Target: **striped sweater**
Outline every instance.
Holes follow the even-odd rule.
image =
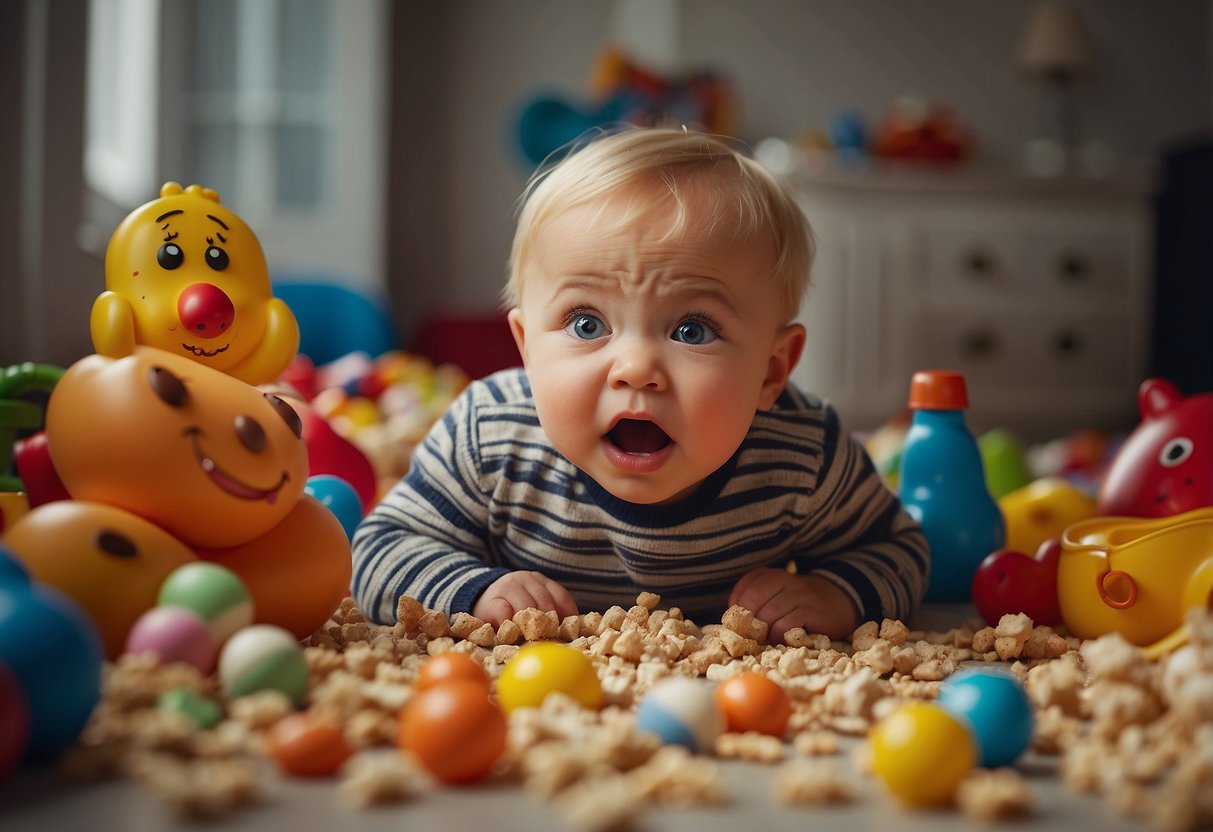
[[[537,570],[566,587],[582,612],[632,605],[639,591],[653,591],[694,619],[707,621],[723,612],[732,585],[751,569],[795,563],[800,574],[810,570],[834,581],[854,600],[863,620],[909,617],[925,592],[929,560],[925,538],[881,480],[861,445],[843,431],[831,406],[788,387],[771,411],[758,413],[740,449],[689,497],[671,505],[632,505],[613,496],[552,448],[541,428],[525,372],[515,368],[470,384],[416,450],[409,472],[364,519],[353,538],[353,594],[360,608],[375,622],[394,623],[398,598],[405,594],[446,613],[470,611],[480,593],[508,570]]]

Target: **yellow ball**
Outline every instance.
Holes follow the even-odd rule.
[[[508,713],[519,707],[538,707],[549,693],[560,692],[569,696],[587,708],[598,708],[602,702],[601,684],[591,660],[581,651],[556,642],[543,642],[525,646],[507,663],[497,681],[497,696],[499,704]]]
[[[977,756],[973,737],[965,725],[935,704],[922,702],[905,704],[878,724],[870,733],[873,769],[891,793],[906,805],[917,807],[934,806],[951,802],[959,784],[975,765]]]

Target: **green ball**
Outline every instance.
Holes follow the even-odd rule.
[[[184,608],[197,613],[204,621],[215,645],[222,645],[237,631],[252,624],[254,612],[251,596],[241,580],[230,570],[218,564],[202,561],[198,561],[178,568],[171,573],[161,586],[157,605]]]
[[[262,624],[244,628],[227,643],[220,654],[218,672],[225,697],[235,698],[262,690],[276,690],[284,694],[299,706],[306,699],[309,671],[303,649],[293,635],[281,627]]]

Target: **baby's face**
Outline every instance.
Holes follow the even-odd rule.
[[[523,268],[519,303],[509,316],[532,386],[541,423],[557,450],[615,496],[633,503],[652,504],[681,499],[730,458],[742,442],[757,411],[769,409],[782,390],[803,343],[803,328],[785,325],[775,284],[770,279],[774,245],[764,240],[734,239],[727,229],[713,233],[694,224],[680,239],[661,240],[668,226],[666,218],[656,215],[609,232],[623,207],[615,201],[604,209],[592,204],[561,212],[538,230],[530,258]]]

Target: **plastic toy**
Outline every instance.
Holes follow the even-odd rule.
[[[725,717],[728,731],[740,733],[753,731],[777,737],[783,736],[792,712],[792,707],[789,697],[780,685],[766,676],[752,672],[743,672],[723,680],[717,687],[715,693],[716,703]]]
[[[490,682],[483,665],[464,653],[450,651],[433,656],[422,665],[415,682],[415,689],[419,692],[456,679],[478,682],[488,689]]]
[[[205,621],[193,610],[178,607],[163,606],[150,609],[140,616],[130,629],[124,651],[129,654],[152,653],[163,663],[181,662],[192,665],[205,675],[213,670],[218,649],[211,636]]]
[[[1024,449],[1018,439],[1006,430],[996,429],[983,434],[977,439],[985,473],[987,486],[991,494],[996,500],[1009,493],[1025,486],[1033,480],[1027,468]]]
[[[221,647],[235,632],[254,623],[254,608],[247,589],[234,573],[218,564],[205,562],[194,562],[174,570],[162,584],[157,597],[157,605],[190,609],[202,619],[216,648]]]
[[[491,701],[485,686],[474,680],[454,679],[428,689],[416,695],[401,712],[398,742],[400,747],[412,753],[431,775],[444,783],[457,784],[474,782],[486,775],[506,748],[507,720],[501,709]]]
[[[499,703],[507,714],[520,707],[539,707],[550,692],[560,692],[569,696],[587,708],[598,708],[602,702],[601,683],[591,660],[581,651],[556,642],[543,642],[524,646],[504,667],[497,681],[497,695]]]
[[[1213,596],[1213,507],[1203,507],[1178,515],[1157,518],[1099,517],[1071,525],[1063,534],[1058,576],[1058,593],[1063,621],[1075,637],[1092,638],[1116,631],[1154,658],[1186,643],[1188,635],[1183,615],[1191,608],[1207,606]]]
[[[1096,516],[1096,502],[1091,496],[1065,479],[1057,477],[1047,477],[1035,481],[998,499],[1006,524],[1006,539],[1005,548],[1022,552],[1034,552],[1048,539],[1059,539],[1068,525]]]
[[[50,456],[46,435],[43,429],[29,436],[16,440],[13,446],[14,460],[28,499],[29,507],[37,507],[54,501],[71,499],[55,471]]]
[[[186,687],[165,690],[156,701],[159,709],[180,713],[188,717],[201,729],[212,728],[222,720],[223,714],[221,707],[214,701]]]
[[[989,768],[1011,765],[1024,753],[1031,743],[1034,721],[1032,705],[1020,682],[1008,673],[982,670],[960,672],[948,678],[940,688],[937,703],[952,715],[964,721],[972,732],[979,750],[977,765]]]
[[[96,353],[113,358],[129,356],[137,345],[156,347],[223,372],[251,384],[271,383],[282,372],[296,353],[300,337],[297,322],[285,302],[273,297],[264,254],[256,237],[242,219],[220,203],[218,193],[194,184],[185,189],[171,181],[162,186],[159,198],[137,208],[122,221],[112,235],[105,255],[106,289],[93,303],[89,328]]]
[[[952,110],[941,104],[931,104],[909,96],[898,99],[882,120],[873,141],[873,154],[885,158],[934,162],[955,162],[967,158],[971,152],[975,141],[971,132],[960,124]]]
[[[231,699],[261,690],[276,690],[284,694],[297,705],[301,704],[306,696],[309,671],[301,646],[292,634],[280,627],[258,624],[239,630],[223,647],[219,657],[218,673],[224,694]]]
[[[136,347],[133,354],[117,360],[94,354],[74,363],[59,381],[47,407],[46,430],[54,466],[73,499],[106,503],[148,520],[180,540],[200,558],[221,564],[236,574],[252,596],[257,620],[285,627],[302,639],[322,625],[348,592],[351,563],[349,542],[339,520],[316,500],[304,493],[308,462],[298,413],[282,399],[184,357],[149,347]]]
[[[1002,514],[986,487],[985,476],[976,441],[966,426],[963,411],[969,405],[963,374],[947,370],[917,371],[911,381],[909,403],[913,415],[903,451],[900,478],[900,495],[906,511],[920,524],[931,548],[931,568],[926,600],[948,602],[969,601],[974,571],[986,555],[1003,547],[1005,534]]]
[[[42,404],[62,374],[62,369],[56,366],[27,362],[0,369],[0,492],[19,492],[29,490],[13,470],[15,444],[22,433],[31,433],[42,427],[43,417]]]
[[[333,513],[340,523],[348,539],[352,540],[355,531],[363,516],[363,505],[358,494],[349,483],[339,477],[325,474],[309,476],[304,491],[314,498]]]
[[[308,472],[311,476],[326,474],[338,477],[353,487],[358,494],[364,514],[374,503],[377,493],[377,484],[374,469],[366,455],[354,444],[337,433],[325,418],[309,404],[289,395],[284,395],[283,400],[288,402],[296,411],[301,421],[303,438],[306,444],[308,455]]]
[[[1106,474],[1098,499],[1098,515],[1103,516],[1123,515],[1147,517],[1161,517],[1175,515],[1213,504],[1213,392],[1186,397],[1172,384],[1160,377],[1144,381],[1138,392],[1138,404],[1142,421],[1121,446]]]
[[[964,723],[938,705],[925,702],[913,702],[904,704],[876,725],[869,734],[873,771],[895,797],[903,804],[914,807],[938,806],[951,802],[959,784],[975,765],[978,754],[974,738]]]
[[[58,501],[36,508],[14,525],[3,537],[4,545],[21,560],[33,577],[67,594],[89,615],[102,637],[108,659],[114,659],[123,651],[130,629],[143,613],[154,607],[162,583],[175,569],[197,560],[191,549],[161,528],[128,511],[100,503],[84,501]]]
[[[0,492],[0,536],[29,512],[29,506],[27,496],[20,492]]]
[[[334,775],[354,751],[345,739],[343,730],[338,726],[318,719],[306,713],[290,714],[276,723],[266,732],[266,747],[269,754],[281,770],[291,775],[316,777]]]
[[[973,602],[987,625],[996,626],[1003,615],[1025,613],[1038,625],[1056,626],[1062,623],[1057,587],[1061,542],[1056,538],[1043,542],[1033,557],[1016,550],[1006,549],[997,550],[983,559],[974,575],[971,592]]]
[[[664,743],[684,746],[693,753],[711,753],[716,740],[725,729],[725,717],[717,701],[713,685],[702,679],[680,676],[671,676],[658,681],[641,700],[636,711],[636,730],[654,734]]]
[[[0,662],[0,782],[13,771],[24,756],[30,732],[30,708],[16,675]]]
[[[23,760],[44,761],[53,758],[75,741],[101,697],[101,676],[104,652],[101,640],[89,618],[74,602],[53,588],[32,580],[19,562],[0,546],[0,663],[8,668],[17,679],[29,709],[29,733]]]

